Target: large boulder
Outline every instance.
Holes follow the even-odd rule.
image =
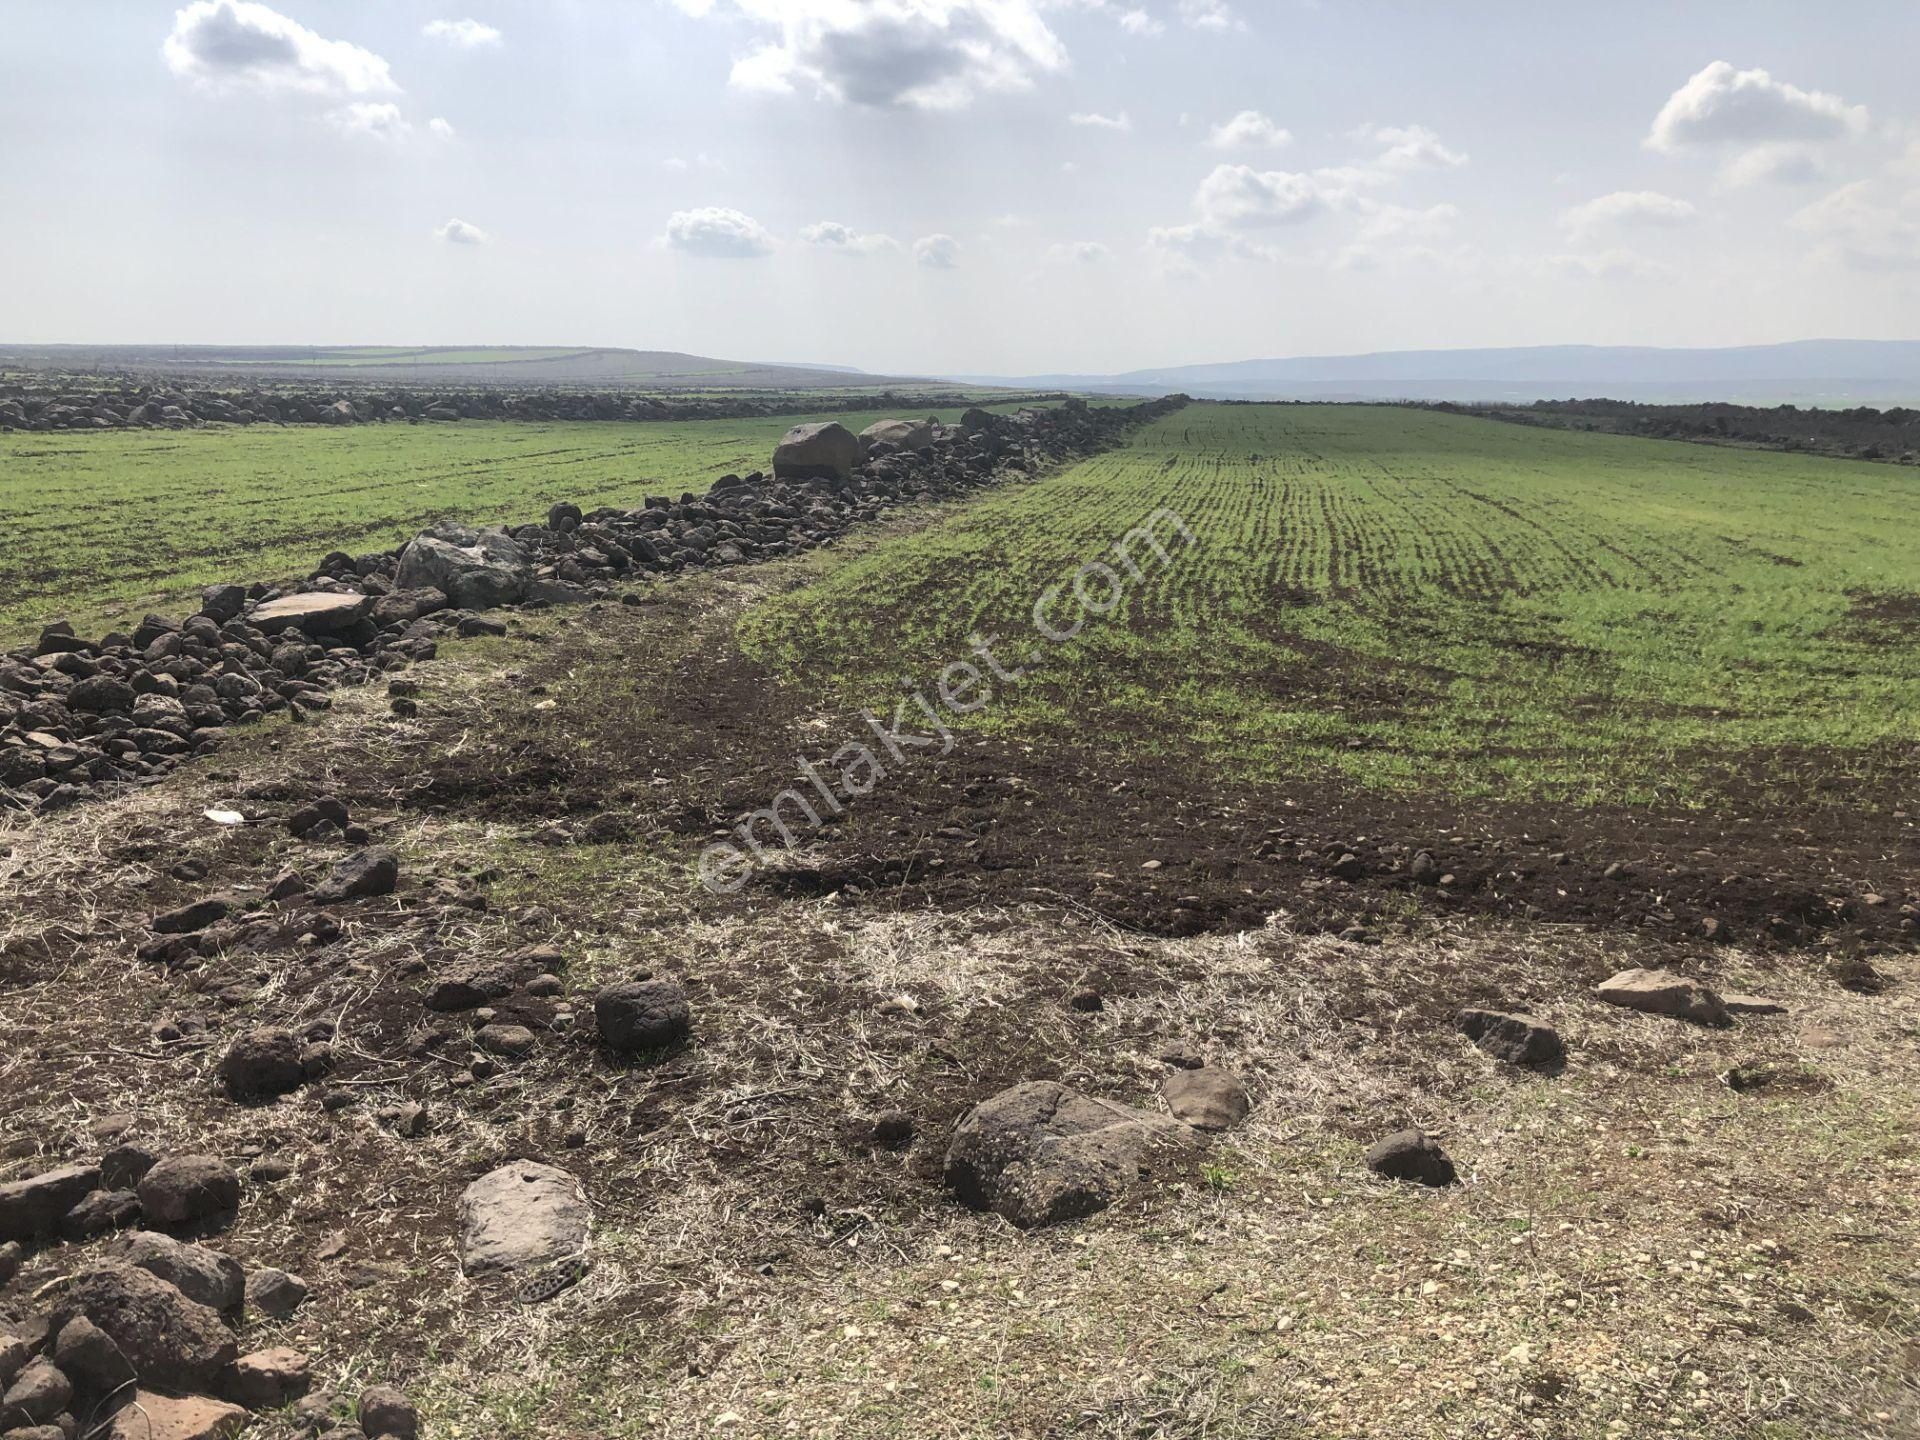
[[[1635,968],[1618,973],[1601,984],[1595,992],[1598,998],[1608,1003],[1645,1012],[1678,1018],[1699,1024],[1721,1026],[1731,1023],[1731,1017],[1719,996],[1700,982],[1670,971]]]
[[[269,1099],[299,1088],[307,1080],[302,1060],[303,1041],[291,1031],[279,1027],[259,1026],[244,1031],[232,1041],[221,1062],[220,1074],[230,1096],[236,1100]]]
[[[250,1417],[242,1407],[202,1396],[178,1398],[138,1389],[124,1407],[114,1414],[111,1427],[103,1432],[104,1440],[232,1440],[247,1428]]]
[[[152,1231],[137,1231],[126,1238],[119,1256],[128,1264],[150,1272],[180,1290],[188,1298],[211,1309],[228,1314],[241,1310],[247,1278],[239,1262],[227,1254]]]
[[[140,1180],[136,1189],[148,1223],[166,1228],[190,1225],[236,1212],[240,1203],[241,1187],[239,1176],[219,1158],[201,1153],[169,1156],[150,1169]]]
[[[876,422],[861,432],[859,438],[867,444],[886,443],[903,450],[917,450],[931,446],[935,439],[932,424],[925,420],[890,419]]]
[[[368,596],[315,591],[289,595],[260,604],[248,618],[253,625],[269,634],[296,628],[307,635],[332,635],[348,629],[367,615],[371,603]]]
[[[609,984],[596,993],[594,1005],[597,1032],[603,1044],[620,1055],[632,1055],[660,1049],[685,1041],[691,1029],[690,1007],[684,987],[668,978]]]
[[[177,1288],[144,1269],[124,1264],[107,1264],[84,1271],[71,1282],[56,1312],[57,1328],[82,1315],[111,1340],[131,1364],[142,1383],[160,1389],[190,1391],[211,1389],[218,1384],[238,1354],[233,1337],[215,1311],[188,1298]]]
[[[484,609],[517,602],[525,597],[532,573],[529,557],[519,544],[499,529],[477,529],[443,521],[415,537],[401,554],[395,586],[402,590],[431,588],[442,592],[453,606],[466,609]]]
[[[976,1106],[957,1127],[945,1161],[945,1184],[970,1208],[994,1211],[1023,1229],[1091,1214],[1106,1208],[1137,1183],[1155,1160],[1169,1156],[1191,1144],[1194,1132],[1174,1120],[1081,1094],[1054,1081],[1020,1083]]]
[[[850,481],[854,467],[862,460],[863,450],[861,440],[838,421],[797,425],[789,429],[776,447],[773,459],[773,472],[777,480],[821,479]]]
[[[70,1166],[0,1185],[0,1243],[29,1239],[52,1230],[57,1222],[99,1186],[100,1172],[98,1166]]]
[[[577,1181],[565,1171],[524,1159],[500,1167],[468,1185],[458,1205],[462,1236],[462,1268],[470,1276],[537,1270],[581,1257],[585,1251],[593,1215]]]

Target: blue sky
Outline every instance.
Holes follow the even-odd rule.
[[[104,342],[614,344],[913,372],[1102,370],[1269,355],[1525,343],[1734,344],[1814,336],[1915,337],[1920,294],[1920,112],[1908,76],[1920,36],[1914,5],[1253,3],[1243,0],[569,0],[475,2],[6,0],[0,10],[1,340]]]

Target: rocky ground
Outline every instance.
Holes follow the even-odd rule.
[[[330,658],[324,717],[287,697],[153,784],[108,777],[60,806],[43,785],[0,822],[0,1331],[0,1434],[266,1435],[526,1436],[781,1435],[916,1436],[1905,1436],[1916,1427],[1916,964],[1898,927],[1772,930],[1763,910],[1710,938],[1626,902],[1562,916],[1444,897],[1500,890],[1501,866],[1469,887],[1461,837],[1357,832],[1332,856],[1224,825],[1201,847],[1198,809],[1114,810],[1082,888],[1039,887],[977,842],[1028,813],[1086,806],[1059,757],[964,741],[957,771],[929,772],[739,895],[691,884],[692,855],[753,794],[767,759],[841,717],[743,664],[732,631],[744,608],[830,562],[801,544],[754,565],[686,561],[753,535],[697,536],[716,498],[515,531],[531,586],[583,549],[625,548],[630,571],[580,604],[494,607],[484,632],[386,673],[378,649]],[[87,682],[48,658],[80,654],[128,683],[169,661],[257,674],[252,661],[180,629],[209,653],[84,646],[17,661],[58,691]],[[1833,861],[1864,916],[1920,901],[1908,860],[1887,851]],[[993,772],[996,796],[954,836],[915,821],[948,784]],[[403,590],[394,556],[305,593],[360,606]],[[756,503],[798,508],[814,481],[743,481]],[[502,556],[478,541],[449,573],[493,585]],[[837,537],[852,552],[925,513],[911,508]],[[1213,795],[1229,812],[1279,814],[1282,796]],[[119,757],[87,719],[56,740]],[[625,527],[674,542],[636,566]],[[389,684],[334,684],[355,664]],[[1237,906],[1191,900],[1231,884]]]

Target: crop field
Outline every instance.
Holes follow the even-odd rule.
[[[1041,655],[967,722],[992,735],[1069,737],[1078,745],[1199,757],[1218,772],[1251,781],[1318,773],[1390,789],[1582,802],[1698,806],[1730,793],[1886,807],[1902,803],[1920,733],[1920,477],[1867,464],[1515,428],[1400,408],[1198,405],[1143,430],[1132,445],[1034,485],[996,493],[935,528],[894,542],[749,616],[742,633],[754,655],[810,690],[870,702],[970,655],[968,635],[1002,636],[1001,664]],[[1113,544],[1157,509],[1179,517],[1193,543],[1162,521],[1166,561],[1135,544],[1136,578],[1115,560]],[[1075,568],[1096,560],[1119,576],[1118,594],[1095,572],[1074,599]],[[1034,602],[1058,585],[1045,613],[1064,642],[1035,634]]]
[[[16,640],[57,614],[82,622],[134,620],[150,609],[169,609],[208,582],[304,573],[332,548],[356,552],[396,545],[436,518],[518,523],[539,519],[552,502],[638,505],[647,494],[703,492],[721,473],[765,468],[778,437],[804,414],[769,418],[632,424],[473,422],[454,425],[256,428],[0,435],[0,641]],[[830,417],[859,429],[884,415],[878,412]]]

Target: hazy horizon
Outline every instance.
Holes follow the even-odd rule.
[[[1517,7],[1465,20],[1407,6],[1171,0],[654,0],[631,4],[486,4],[106,0],[83,7],[16,7],[0,62],[0,127],[14,161],[0,180],[0,261],[16,279],[0,327],[15,344],[587,345],[853,367],[880,374],[1105,373],[1262,357],[1565,344],[1721,347],[1835,336],[1893,340],[1920,333],[1920,123],[1903,74],[1920,15],[1892,4],[1854,7],[1849,25],[1788,5],[1620,6],[1603,18]]]

